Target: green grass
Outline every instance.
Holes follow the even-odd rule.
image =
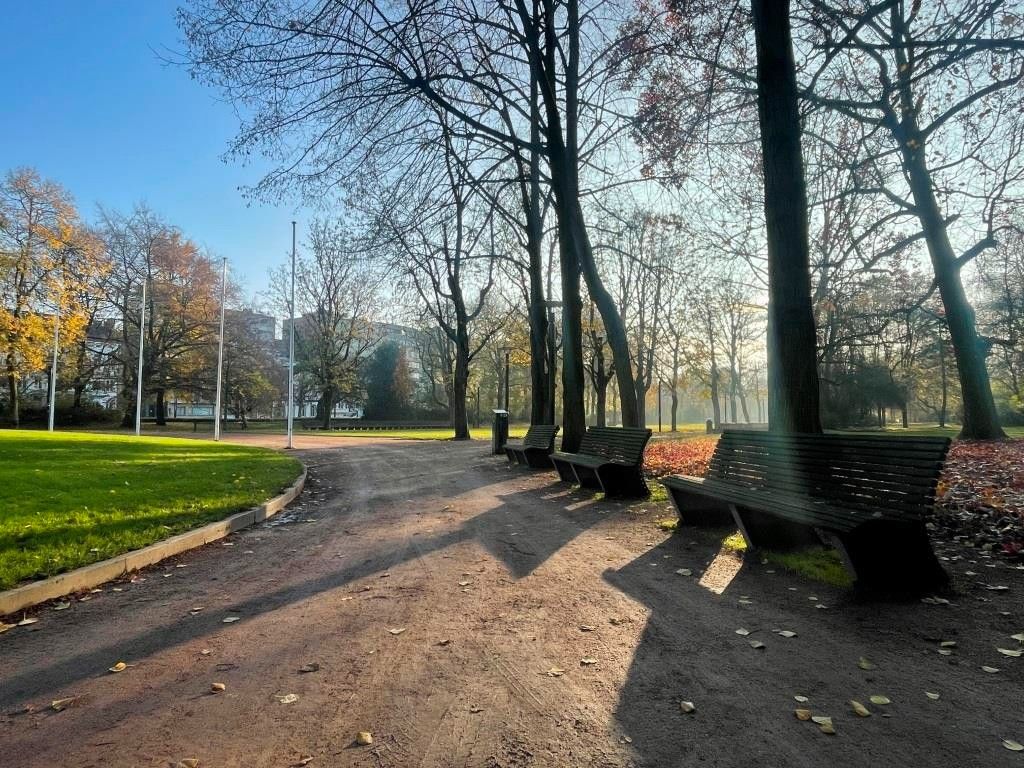
[[[101,434],[0,430],[0,590],[12,587],[23,581],[46,577],[130,551],[261,503],[292,483],[302,469],[299,461],[273,451],[227,444],[168,438],[141,438]]]
[[[852,587],[852,580],[845,568],[837,551],[823,546],[812,546],[785,552],[763,551],[757,553],[767,562],[810,579],[840,588]],[[735,532],[723,540],[723,549],[739,553],[748,549],[741,533]]]

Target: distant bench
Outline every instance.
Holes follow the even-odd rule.
[[[452,429],[450,422],[418,422],[384,421],[342,420],[332,420],[330,427],[324,427],[319,420],[306,419],[301,422],[303,429],[311,430],[354,431],[370,430],[377,431],[404,430],[427,430]]]
[[[554,441],[559,428],[555,425],[531,425],[522,441],[512,441],[505,444],[505,451],[509,461],[534,468],[550,468],[552,464],[550,456],[554,448]]]
[[[894,592],[927,590],[948,583],[948,577],[937,561],[928,538],[924,520],[933,508],[936,485],[951,440],[943,437],[896,437],[796,434],[783,435],[758,431],[726,430],[718,442],[705,478],[674,475],[661,480],[670,493],[683,524],[724,522],[731,515],[750,548],[782,549],[821,540],[837,548],[859,588]]]
[[[650,429],[629,428],[590,427],[584,436],[577,453],[553,452],[550,457],[563,481],[577,482],[583,487],[600,490],[609,496],[622,496],[643,497],[649,494],[642,472],[644,449],[652,434]]]

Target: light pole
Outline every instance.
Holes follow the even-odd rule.
[[[53,353],[49,386],[48,419],[48,431],[53,432],[55,425],[55,403],[58,361],[60,337],[60,318],[63,299],[63,295],[64,285],[62,276],[61,289],[59,295],[54,317],[54,338]]]
[[[510,357],[511,349],[507,347],[503,348],[504,354],[505,369],[504,376],[505,398],[504,408],[507,413],[509,411],[510,401],[510,392],[509,388],[510,380]]]
[[[143,278],[140,311],[139,348],[137,371],[136,415],[135,424],[135,432],[136,436],[141,436],[141,423],[143,382],[142,375],[143,371],[144,333],[146,314],[146,298],[148,278],[148,274]]]
[[[214,422],[214,440],[219,442],[221,433],[221,418],[222,396],[224,341],[227,261],[226,256],[222,261],[222,279],[221,302],[219,326],[219,333],[218,356],[216,386]]]
[[[294,337],[295,315],[295,275],[296,253],[296,222],[292,220],[292,243],[291,266],[290,295],[289,351],[288,380],[287,425],[287,449],[293,449],[294,413]]]

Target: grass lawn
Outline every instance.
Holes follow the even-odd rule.
[[[86,433],[54,433],[18,430],[0,430],[0,589],[8,589],[23,581],[46,577],[129,551],[262,503],[292,483],[302,469],[299,461],[272,451],[226,444],[167,438],[144,438]]]

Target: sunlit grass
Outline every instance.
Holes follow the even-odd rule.
[[[129,551],[262,503],[292,483],[302,469],[299,461],[275,452],[236,445],[169,438],[143,438],[85,433],[0,430],[0,590],[26,580],[43,578]]]

